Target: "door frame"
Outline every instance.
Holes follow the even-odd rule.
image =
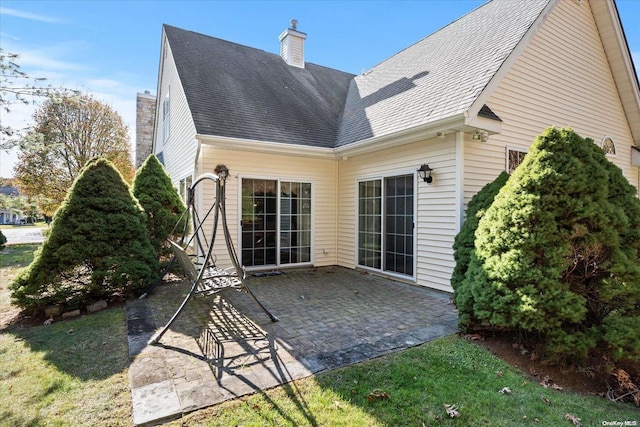
[[[401,170],[399,171],[394,171],[383,174],[369,175],[364,175],[356,178],[354,185],[354,219],[355,223],[354,244],[354,264],[357,268],[373,272],[406,281],[416,282],[417,278],[417,265],[418,255],[417,251],[418,221],[418,189],[417,172],[414,170]],[[413,182],[413,273],[411,276],[385,270],[384,268],[385,246],[384,238],[385,234],[385,219],[386,215],[385,204],[385,178],[399,177],[400,176],[412,176]],[[381,214],[381,268],[377,269],[359,264],[358,256],[359,250],[359,183],[371,180],[381,180],[381,207],[383,212]]]
[[[273,175],[247,174],[238,174],[237,207],[237,225],[238,257],[241,265],[243,265],[247,271],[254,271],[267,270],[276,268],[280,269],[313,266],[315,262],[315,196],[316,188],[315,179],[294,177],[277,177]],[[245,179],[258,180],[269,180],[276,181],[276,191],[277,195],[276,202],[276,264],[272,264],[255,266],[244,266],[242,258],[242,228],[241,224],[242,218],[242,181]],[[281,181],[290,182],[307,183],[311,185],[311,204],[310,255],[310,261],[306,262],[298,263],[281,264],[280,254],[281,224]]]

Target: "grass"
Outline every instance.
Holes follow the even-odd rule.
[[[595,396],[586,396],[543,388],[483,349],[458,337],[447,337],[428,344],[357,365],[298,381],[292,384],[191,414],[169,425],[250,426],[517,426],[572,426],[571,422],[565,419],[566,414],[577,415],[585,426],[600,426],[604,420],[640,421],[640,411],[627,404],[617,404]],[[456,404],[461,418],[452,418],[447,415],[444,404]],[[498,393],[504,387],[510,387],[512,394]]]
[[[572,426],[564,415],[573,414],[580,418],[584,426],[601,426],[603,421],[640,421],[640,410],[628,404],[616,404],[602,398],[543,388],[483,349],[459,337],[447,337],[422,346],[342,369],[322,374],[196,412],[172,422],[167,426],[393,426]],[[0,426],[108,426],[131,425],[131,398],[128,379],[128,356],[123,308],[113,308],[93,315],[45,326],[22,327],[18,325],[0,326]],[[0,313],[8,309],[7,278],[14,276],[19,268],[28,264],[37,245],[19,245],[6,248],[0,259]],[[449,418],[443,404],[456,404],[461,418]],[[499,394],[502,387],[510,387],[512,394]]]
[[[0,324],[0,415],[0,426],[104,426],[131,425],[131,399],[128,381],[128,352],[123,308],[114,308],[96,314],[50,325],[28,327]],[[29,264],[38,245],[16,245],[5,248],[0,259],[0,314],[15,311],[10,305],[8,285],[20,268]]]
[[[43,221],[39,221],[35,223],[25,224],[4,224],[0,225],[0,230],[5,229],[28,227],[40,228],[49,226]]]
[[[0,426],[36,426],[45,425],[68,426],[104,426],[131,425],[131,401],[127,375],[128,359],[123,309],[111,309],[94,315],[82,317],[72,321],[55,323],[47,326],[37,326],[26,328],[10,327],[0,332],[0,396]]]

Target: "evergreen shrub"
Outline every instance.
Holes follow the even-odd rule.
[[[470,257],[468,269],[459,287],[470,293],[471,303],[459,307],[470,328],[500,328],[531,332],[540,338],[550,357],[582,359],[595,352],[602,352],[615,360],[640,361],[640,202],[619,168],[609,162],[601,149],[588,138],[583,138],[570,129],[549,128],[534,141],[523,163],[517,168],[479,221],[475,236],[475,250]]]
[[[75,308],[102,298],[108,299],[121,298],[140,294],[157,275],[159,269],[156,257],[147,235],[144,212],[121,175],[109,161],[102,159],[94,159],[87,164],[73,184],[53,220],[49,234],[36,253],[33,262],[21,272],[10,286],[13,301],[20,307],[34,311],[38,311],[51,304],[58,304],[64,307]]]
[[[146,214],[146,222],[149,238],[158,255],[167,253],[165,242],[174,229],[181,234],[186,218],[182,217],[181,223],[177,224],[186,209],[184,202],[173,185],[170,178],[156,156],[152,154],[148,157],[135,174],[133,185],[133,193],[143,208]]]
[[[466,213],[466,218],[460,231],[455,238],[453,247],[454,251],[454,259],[456,262],[451,280],[451,284],[454,291],[454,299],[460,314],[459,319],[459,324],[463,329],[469,321],[469,316],[473,307],[473,298],[468,281],[464,281],[470,262],[472,254],[475,252],[475,235],[480,219],[488,207],[492,204],[495,197],[509,178],[508,172],[502,172],[495,180],[485,186],[477,193],[472,197],[467,206]]]

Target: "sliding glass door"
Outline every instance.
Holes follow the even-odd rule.
[[[311,183],[260,179],[246,179],[242,178],[242,217],[241,224],[242,234],[241,245],[242,263],[246,266],[276,266],[281,265],[307,263],[311,262]]]
[[[412,277],[414,273],[414,174],[358,182],[358,265]]]

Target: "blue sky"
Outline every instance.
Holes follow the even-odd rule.
[[[135,94],[147,90],[155,94],[159,59],[161,27],[164,23],[276,53],[279,48],[278,36],[293,17],[299,21],[298,29],[309,34],[305,46],[305,60],[352,73],[359,73],[373,66],[482,4],[484,0],[409,1],[190,1],[153,0],[65,1],[21,1],[3,0],[0,6],[0,47],[6,51],[19,54],[18,64],[32,77],[46,77],[53,87],[62,86],[91,93],[117,110],[128,126],[132,141],[135,134]],[[640,0],[616,0],[636,68],[640,69]],[[11,113],[0,112],[2,123],[21,128],[30,125],[33,108],[15,105]],[[15,154],[0,152],[0,177],[11,177]]]

